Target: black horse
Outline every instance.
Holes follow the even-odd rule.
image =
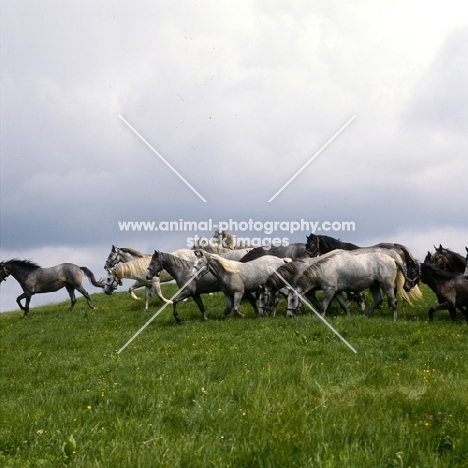
[[[275,256],[281,258],[291,258],[292,260],[303,257],[305,253],[306,249],[306,244],[302,243],[293,243],[286,246],[257,247],[251,250],[244,256],[239,260],[242,263],[246,263],[261,257],[268,255]]]
[[[106,285],[102,282],[96,280],[92,272],[87,267],[80,267],[71,263],[65,263],[48,268],[43,268],[32,261],[13,259],[6,262],[0,262],[0,283],[6,279],[10,275],[14,277],[19,283],[24,292],[18,297],[16,301],[20,308],[24,313],[23,317],[27,319],[29,312],[29,305],[32,296],[37,293],[55,292],[65,287],[69,294],[71,301],[70,311],[76,303],[76,299],[74,291],[77,290],[85,297],[90,308],[94,308],[87,291],[83,288],[82,283],[83,274],[84,272],[94,286],[102,288]],[[22,299],[25,299],[25,305],[20,304]]]
[[[429,286],[430,289],[436,294],[438,301],[438,305],[430,308],[428,312],[429,320],[432,321],[434,312],[440,310],[448,310],[453,321],[456,321],[456,309],[458,308],[464,315],[468,322],[468,279],[462,274],[442,270],[426,263],[421,263],[421,281]]]
[[[407,277],[413,289],[416,287],[420,279],[420,270],[419,263],[410,252],[408,248],[401,244],[395,243],[381,243],[368,247],[363,247],[350,243],[339,240],[329,236],[310,234],[307,238],[305,255],[311,257],[319,256],[337,249],[348,250],[353,250],[365,248],[377,248],[390,249],[395,251],[399,254],[407,269]],[[419,298],[419,293],[414,291],[415,296]]]
[[[467,265],[467,259],[460,254],[453,251],[449,249],[445,248],[440,244],[438,248],[434,246],[435,250],[434,254],[428,253],[424,262],[442,270],[457,273],[465,273]]]

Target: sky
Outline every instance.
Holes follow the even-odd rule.
[[[205,231],[121,231],[118,224],[127,221],[169,222],[190,221],[273,221],[354,222],[355,230],[320,232],[364,246],[382,242],[401,242],[421,259],[439,243],[463,254],[468,243],[467,184],[468,126],[468,18],[464,2],[390,1],[196,1],[52,1],[30,2],[19,0],[1,5],[0,200],[0,261],[15,257],[33,260],[45,267],[69,261],[90,268],[97,277],[105,276],[104,262],[113,244],[151,253],[156,249],[170,252],[187,246],[189,237],[213,234]],[[0,285],[0,311],[17,310],[15,299],[22,291],[12,277]],[[255,231],[232,231],[239,236],[288,238],[288,242],[304,242],[310,231],[286,232],[280,230],[269,235]],[[65,291],[34,296],[30,306],[66,299]],[[90,292],[98,291],[85,280],[84,287]]]

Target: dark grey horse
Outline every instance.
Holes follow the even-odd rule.
[[[279,258],[289,258],[293,260],[299,258],[303,257],[306,251],[306,244],[302,243],[293,243],[286,246],[257,247],[251,250],[243,257],[239,261],[242,263],[246,263],[261,257],[269,255],[271,256],[275,256]]]
[[[195,261],[186,260],[171,254],[160,252],[156,249],[146,270],[146,276],[147,280],[151,280],[154,276],[158,276],[164,270],[168,272],[175,280],[179,288],[185,287],[173,300],[173,314],[176,321],[180,324],[181,320],[177,312],[177,304],[187,298],[192,297],[196,303],[202,314],[204,319],[207,320],[205,308],[200,296],[201,294],[206,293],[216,292],[220,290],[217,279],[211,274],[206,275],[198,281],[192,281],[187,285],[192,276],[192,269]]]
[[[456,321],[456,309],[458,308],[464,315],[468,321],[468,280],[463,274],[449,271],[445,271],[426,263],[421,263],[421,270],[422,276],[421,281],[429,286],[429,288],[437,295],[438,305],[431,307],[428,312],[429,321],[432,321],[434,312],[441,310],[448,310],[453,321]]]
[[[19,282],[24,292],[18,297],[16,301],[20,308],[24,313],[23,318],[28,317],[30,300],[33,295],[37,293],[55,292],[65,287],[71,299],[70,311],[76,303],[76,299],[74,291],[77,290],[85,297],[90,308],[94,308],[87,291],[83,288],[82,283],[83,274],[84,272],[94,286],[102,288],[105,286],[103,282],[96,280],[92,272],[87,267],[80,267],[71,263],[65,263],[44,269],[32,261],[13,259],[5,262],[0,262],[0,283],[11,275]],[[25,305],[20,304],[22,299],[25,299]]]

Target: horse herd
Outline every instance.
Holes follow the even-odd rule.
[[[259,316],[275,315],[280,298],[284,296],[287,301],[286,316],[294,317],[308,300],[324,316],[334,298],[348,316],[350,302],[355,301],[364,311],[365,305],[363,292],[368,289],[373,297],[372,305],[365,312],[368,317],[382,303],[384,294],[396,320],[397,316],[397,292],[404,301],[419,300],[422,296],[417,283],[424,282],[436,294],[438,303],[429,309],[428,314],[431,321],[435,311],[447,309],[452,319],[456,321],[456,309],[460,310],[468,321],[468,247],[466,257],[439,246],[434,253],[428,253],[423,263],[417,261],[403,244],[383,243],[368,247],[362,247],[327,236],[309,235],[306,242],[275,247],[237,248],[230,232],[216,232],[203,248],[180,249],[170,253],[155,251],[153,255],[144,254],[134,249],[112,246],[104,267],[107,272],[106,280],[97,280],[88,268],[66,263],[44,269],[31,261],[14,259],[0,263],[0,283],[11,275],[19,282],[24,292],[16,300],[26,319],[31,298],[36,293],[53,292],[65,287],[70,295],[72,309],[76,302],[75,289],[86,298],[89,307],[94,308],[87,291],[81,286],[84,273],[95,287],[103,288],[106,294],[112,294],[125,278],[135,279],[129,290],[133,299],[138,299],[133,290],[145,287],[145,308],[147,309],[154,290],[162,301],[172,303],[175,320],[181,322],[176,304],[192,296],[205,320],[207,317],[201,295],[220,291],[224,293],[226,305],[222,316],[227,316],[233,311],[242,316],[239,307],[242,300],[247,300]],[[173,280],[177,283],[179,289],[172,302],[162,295],[160,283]],[[316,291],[324,291],[320,302],[316,296]]]

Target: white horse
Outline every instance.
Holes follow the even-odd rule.
[[[134,249],[128,248],[119,248],[113,245],[108,256],[104,267],[108,273],[105,290],[106,294],[112,294],[122,283],[122,278],[133,279],[136,281],[129,287],[129,292],[133,300],[141,300],[133,292],[137,288],[145,287],[145,309],[148,309],[149,303],[149,299],[152,295],[153,289],[157,292],[159,298],[166,303],[172,303],[164,297],[161,290],[160,283],[169,282],[174,278],[164,270],[159,277],[155,277],[150,282],[146,278],[146,270],[151,260],[152,255],[144,254]],[[183,259],[195,261],[194,251],[189,249],[179,249],[171,254]]]
[[[410,301],[407,293],[412,285],[406,276],[406,272],[403,262],[399,256],[394,257],[380,251],[371,251],[360,253],[341,251],[321,259],[312,265],[298,278],[295,289],[290,291],[288,298],[288,312],[297,309],[300,294],[313,290],[324,290],[324,295],[322,305],[322,314],[324,315],[334,295],[342,306],[346,308],[346,304],[342,304],[339,296],[334,294],[343,291],[360,291],[369,288],[374,298],[372,306],[367,310],[366,315],[369,316],[382,300],[380,293],[381,287],[389,301],[389,306],[393,309],[394,321],[397,317],[397,306],[394,291],[395,284],[398,291],[405,300]]]
[[[240,316],[244,316],[238,309],[244,293],[248,299],[252,292],[257,292],[261,284],[270,276],[272,272],[271,267],[275,270],[291,259],[282,259],[272,256],[265,256],[247,263],[242,263],[225,259],[215,254],[210,254],[201,250],[196,250],[195,253],[197,259],[193,267],[192,274],[193,276],[203,269],[202,276],[210,271],[218,280],[220,290],[224,293],[226,302],[226,307],[223,312],[224,317],[228,315],[232,309]],[[252,306],[258,315],[258,309],[254,300]]]

